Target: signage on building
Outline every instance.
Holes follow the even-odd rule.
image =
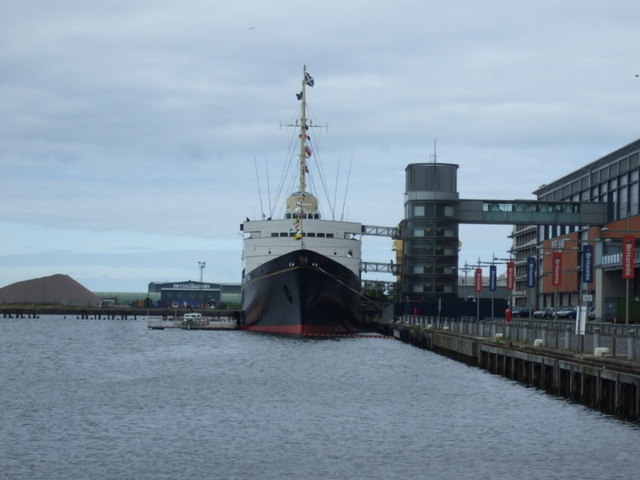
[[[534,288],[536,281],[536,257],[531,256],[527,258],[527,288]]]
[[[490,265],[489,276],[489,284],[491,292],[496,290],[497,281],[496,266],[494,265]]]
[[[634,278],[635,262],[635,238],[633,235],[625,234],[623,237],[622,274],[622,278],[626,279],[630,279]]]
[[[582,283],[593,283],[593,259],[594,249],[593,245],[584,245],[582,253],[582,263],[581,267],[582,273]]]
[[[172,288],[177,289],[210,289],[213,287],[209,284],[199,283],[177,283],[173,284]]]
[[[476,268],[475,271],[474,279],[475,287],[475,292],[481,292],[482,290],[482,269],[480,268]]]
[[[509,290],[514,290],[515,286],[515,263],[511,261],[506,263],[506,268],[507,266],[506,275],[506,288]]]
[[[560,252],[554,251],[552,255],[552,282],[553,286],[560,286],[562,279],[562,253]]]

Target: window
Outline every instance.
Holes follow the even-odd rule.
[[[632,183],[629,187],[629,203],[630,211],[631,215],[637,215],[639,210],[639,206],[638,204],[639,200],[638,195],[638,183]]]
[[[415,206],[414,207],[414,216],[424,216],[425,214],[425,207],[422,205],[417,205]]]
[[[619,207],[619,214],[620,218],[625,217],[627,216],[628,210],[627,195],[628,189],[627,187],[623,187],[619,189],[619,203],[618,201]]]

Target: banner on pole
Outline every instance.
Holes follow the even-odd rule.
[[[475,283],[475,292],[481,292],[482,290],[482,269],[480,268],[476,268],[475,271],[474,279]]]
[[[490,265],[490,266],[489,274],[490,272],[489,280],[489,284],[491,292],[496,290],[497,283],[497,279],[496,266],[494,265]]]
[[[552,282],[553,286],[559,286],[562,281],[562,253],[558,251],[554,251],[552,255]]]
[[[506,273],[506,288],[509,290],[514,290],[515,286],[515,263],[511,261],[509,261],[506,265],[507,268]]]
[[[593,261],[594,249],[593,245],[584,245],[582,253],[582,263],[581,267],[582,271],[582,283],[593,283]]]
[[[626,279],[630,279],[634,278],[635,264],[635,238],[633,235],[625,234],[623,237],[623,246],[622,269],[622,278]]]
[[[536,257],[531,256],[527,258],[527,288],[534,288],[536,281]]]

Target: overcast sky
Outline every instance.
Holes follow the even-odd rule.
[[[241,262],[239,225],[245,217],[257,218],[274,196],[289,150],[290,132],[279,126],[295,119],[303,64],[316,81],[308,100],[313,121],[329,127],[313,133],[339,217],[371,225],[395,226],[403,216],[405,165],[432,161],[436,141],[437,162],[457,163],[460,198],[533,199],[532,191],[640,137],[640,4],[637,0],[577,1],[458,0],[334,1],[183,0],[177,1],[4,0],[0,22],[0,285],[56,273],[66,273],[93,291],[146,291],[149,281],[199,280],[198,261],[205,261],[204,281],[240,282]],[[508,255],[510,227],[461,226],[461,265]],[[393,256],[390,239],[363,238],[364,260],[388,262]]]

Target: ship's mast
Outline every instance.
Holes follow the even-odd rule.
[[[302,87],[301,96],[301,109],[299,142],[300,146],[299,159],[300,166],[299,177],[299,190],[303,195],[306,191],[306,179],[307,165],[306,161],[307,157],[307,148],[306,141],[307,137],[306,130],[307,126],[306,109],[306,86],[309,78],[306,69],[306,64],[303,69]]]

